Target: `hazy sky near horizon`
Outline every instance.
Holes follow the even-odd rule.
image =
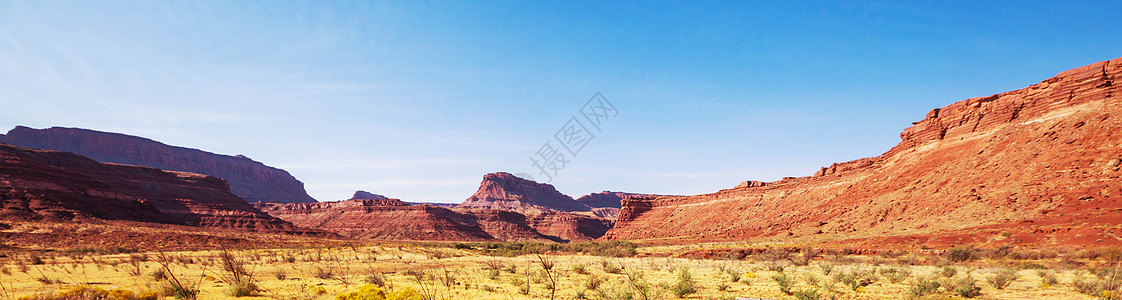
[[[745,180],[776,180],[785,176],[806,176],[832,163],[879,155],[900,141],[898,133],[933,109],[961,100],[1026,87],[1068,69],[1122,56],[1120,1],[1007,2],[1003,1],[855,1],[825,2],[763,1],[582,2],[572,1],[401,1],[397,2],[287,1],[0,1],[0,128],[65,126],[124,133],[223,154],[241,154],[292,173],[318,201],[346,199],[357,189],[411,201],[460,202],[472,194],[485,173],[502,171],[540,176],[529,160],[598,91],[619,110],[552,181],[559,190],[574,197],[604,190],[668,194],[699,194],[731,187]]]

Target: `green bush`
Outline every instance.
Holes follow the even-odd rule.
[[[818,289],[802,289],[795,291],[793,295],[796,299],[803,300],[816,300],[823,299],[823,296],[820,294]]]
[[[952,289],[955,294],[961,297],[967,298],[971,298],[976,297],[981,295],[981,287],[977,285],[976,280],[970,276],[966,276],[954,281]]]
[[[779,286],[780,291],[788,295],[792,295],[793,291],[792,289],[794,282],[784,273],[778,273],[771,278],[776,281]]]
[[[972,247],[956,247],[947,251],[946,254],[947,259],[953,262],[962,262],[969,261],[973,260],[977,258],[979,254],[979,250]]]
[[[1010,284],[1018,278],[1017,271],[1016,269],[1001,269],[993,275],[986,280],[993,286],[998,289],[1004,289]]]
[[[257,285],[252,281],[245,281],[239,282],[232,283],[226,288],[225,293],[228,296],[237,297],[250,296],[254,294],[258,289]]]
[[[932,293],[936,291],[941,286],[938,282],[932,278],[916,278],[912,284],[909,290],[909,294],[910,298],[916,298],[924,296]]]
[[[688,268],[682,267],[684,268],[679,269],[677,279],[674,284],[670,287],[670,291],[677,297],[681,298],[687,295],[692,294],[696,292],[696,285]]]
[[[904,268],[880,268],[880,274],[891,282],[894,283],[898,283],[903,281],[910,276],[911,270]]]

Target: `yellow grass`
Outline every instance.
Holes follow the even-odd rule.
[[[407,245],[381,245],[352,248],[264,249],[232,251],[260,288],[254,295],[242,299],[334,299],[336,294],[358,291],[371,274],[383,274],[385,291],[401,291],[408,287],[431,299],[550,299],[572,299],[581,293],[588,299],[613,298],[636,291],[635,286],[649,285],[652,295],[667,299],[677,298],[667,289],[676,283],[679,270],[686,268],[696,284],[697,292],[684,297],[691,299],[725,299],[737,297],[780,299],[795,299],[781,291],[773,276],[779,273],[768,269],[770,263],[747,260],[700,260],[662,257],[614,258],[580,255],[546,255],[542,259],[555,262],[551,275],[555,277],[557,291],[547,289],[549,281],[537,256],[493,257],[451,248],[430,248]],[[79,286],[92,286],[108,290],[121,289],[140,294],[147,292],[162,293],[170,279],[152,276],[164,266],[159,262],[160,252],[138,254],[95,255],[91,254],[37,254],[43,264],[33,265],[27,253],[2,258],[0,299],[16,299],[37,294],[52,294]],[[784,273],[795,282],[793,290],[818,289],[821,296],[835,296],[839,299],[907,298],[913,279],[922,276],[940,276],[941,267],[898,265],[872,257],[850,257],[845,260],[830,261],[831,257],[820,257],[807,266],[795,267],[786,262]],[[1020,270],[1018,279],[1002,291],[994,288],[984,281],[998,269],[961,266],[956,278],[970,275],[977,279],[984,299],[1093,299],[1074,290],[1072,283],[1078,270],[1053,270],[1059,279],[1058,285],[1044,286],[1034,270]],[[200,290],[199,299],[225,299],[228,285],[218,251],[164,252],[171,262],[167,267],[179,281]],[[820,264],[834,264],[833,273],[871,271],[890,266],[910,270],[911,275],[897,284],[880,275],[870,284],[853,291],[843,283],[835,283],[824,271]],[[585,290],[592,276],[604,279],[596,290]],[[826,287],[812,286],[805,280],[812,273]],[[605,272],[604,264],[622,267],[622,271],[615,274]],[[933,297],[945,299],[954,295],[939,288]],[[733,283],[727,270],[741,273],[741,281]],[[501,267],[494,279],[489,264]],[[667,249],[641,249],[640,253],[660,252]],[[583,275],[573,270],[579,265],[584,267]],[[528,294],[522,294],[528,281]]]

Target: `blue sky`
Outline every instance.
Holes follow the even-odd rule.
[[[1021,88],[1071,68],[1121,56],[1122,2],[887,1],[883,2],[691,1],[658,2],[576,1],[461,2],[101,1],[0,1],[0,128],[68,126],[126,133],[223,154],[242,154],[293,173],[321,201],[345,199],[358,188],[409,201],[460,202],[475,191],[483,174],[497,171],[536,173],[528,159],[596,92],[601,92],[621,112],[551,181],[560,191],[575,196],[606,190],[672,194],[699,194],[731,187],[745,180],[776,180],[784,176],[805,176],[828,164],[879,155],[899,141],[898,133],[932,109],[968,98]]]

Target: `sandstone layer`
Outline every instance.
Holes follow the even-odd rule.
[[[584,241],[598,238],[606,232],[610,224],[603,219],[561,212],[550,212],[532,218],[517,212],[491,209],[448,208],[425,204],[411,205],[396,199],[366,200],[361,199],[307,204],[287,203],[256,203],[257,207],[267,213],[302,227],[332,232],[348,237],[390,240],[490,241]]]
[[[593,215],[600,217],[612,219],[617,218],[621,207],[622,200],[631,197],[644,197],[655,196],[650,194],[644,194],[620,192],[603,191],[599,193],[593,193],[577,198],[576,201],[590,207]]]
[[[143,166],[166,170],[198,173],[222,178],[227,180],[233,193],[248,202],[268,201],[275,202],[308,203],[317,201],[306,194],[303,184],[286,171],[268,166],[241,155],[235,156],[221,155],[194,149],[172,146],[141,137],[76,128],[66,128],[56,127],[45,129],[35,129],[19,126],[5,134],[0,134],[0,142],[20,147],[71,152],[102,162],[125,164]]]
[[[27,149],[0,143],[0,201],[3,205],[0,211],[0,218],[12,220],[35,221],[95,221],[99,219],[135,221],[271,232],[299,232],[292,224],[262,213],[232,193],[224,180],[211,176],[185,172],[167,171],[146,167],[97,162],[88,158],[68,152]]]
[[[1122,244],[1122,184],[1120,166],[1122,155],[1122,100],[1116,80],[1122,72],[1122,57],[1067,71],[1023,89],[961,101],[929,112],[925,117],[900,133],[901,143],[879,156],[824,166],[812,176],[769,182],[748,181],[736,187],[705,195],[626,198],[616,224],[602,239],[673,243],[746,240],[794,243],[824,241],[882,244],[919,247],[950,244],[1102,246]]]

